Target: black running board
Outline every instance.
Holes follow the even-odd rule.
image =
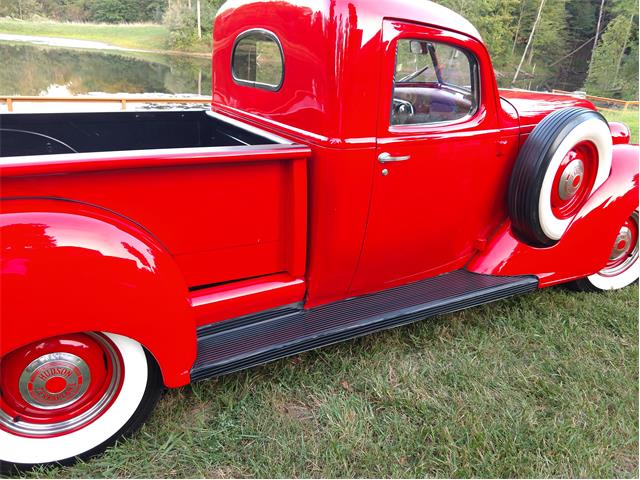
[[[297,305],[221,322],[200,328],[198,332],[198,355],[190,376],[194,381],[229,373],[284,357],[378,331],[414,322],[431,316],[449,313],[535,290],[538,286],[538,279],[534,276],[502,277],[476,274],[461,269],[447,274],[372,294],[349,299],[309,309],[303,309]]]

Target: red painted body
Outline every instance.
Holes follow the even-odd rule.
[[[614,159],[610,177],[590,198],[573,221],[571,228],[555,246],[544,248],[535,248],[520,242],[511,231],[508,219],[492,237],[485,250],[474,258],[467,267],[472,272],[501,275],[535,274],[540,280],[540,286],[544,287],[587,276],[602,269],[606,263],[619,228],[638,206],[638,151],[636,146],[621,145],[614,148]]]
[[[296,145],[258,148],[218,147],[199,150],[91,153],[3,159],[1,176],[2,308],[0,354],[46,337],[84,331],[103,331],[126,335],[142,343],[157,359],[168,387],[187,383],[196,352],[196,327],[273,308],[302,302],[310,307],[411,282],[467,266],[470,271],[500,275],[534,274],[547,286],[594,273],[604,265],[619,227],[638,205],[638,150],[636,146],[617,145],[611,175],[589,201],[557,245],[541,250],[523,244],[511,233],[506,200],[511,171],[520,147],[533,128],[549,113],[572,105],[594,109],[590,102],[567,96],[498,90],[488,52],[475,28],[451,11],[426,1],[302,0],[275,2],[231,0],[219,11],[214,30],[212,111],[294,141]],[[402,38],[440,41],[472,51],[479,64],[480,105],[472,117],[442,125],[389,126],[396,44]],[[233,43],[239,34],[254,27],[270,30],[281,40],[285,63],[285,80],[278,92],[238,85],[229,72]],[[386,166],[389,174],[383,176],[378,154],[411,155],[411,161]],[[621,125],[611,126],[615,144],[628,144],[628,131]],[[585,262],[574,262],[577,251]]]
[[[157,240],[134,223],[100,209],[73,202],[45,200],[3,200],[0,222],[2,237],[2,267],[1,309],[2,327],[0,348],[2,352],[9,352],[20,346],[56,335],[86,331],[103,331],[131,336],[147,346],[163,369],[166,385],[175,386],[186,383],[195,354],[195,319],[188,302],[188,290],[173,258]],[[186,326],[182,328],[171,328],[176,324]],[[174,355],[177,347],[181,355]]]
[[[500,89],[499,93],[502,98],[512,104],[518,113],[521,129],[521,133],[526,136],[544,117],[553,111],[561,108],[574,107],[580,107],[594,109],[593,104],[587,100],[565,95],[550,93],[535,93],[524,91]]]

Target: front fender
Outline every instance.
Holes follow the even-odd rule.
[[[18,347],[47,337],[81,331],[102,331],[125,335],[143,344],[157,360],[167,386],[174,387],[189,383],[189,373],[196,355],[195,322],[188,299],[188,290],[172,257],[155,238],[138,225],[109,211],[75,202],[51,200],[17,199],[2,201],[0,213],[0,355]]]
[[[561,239],[554,246],[543,248],[535,248],[519,241],[512,232],[510,221],[505,222],[489,241],[486,249],[474,257],[466,268],[473,272],[495,275],[535,275],[539,277],[541,287],[553,285],[588,276],[601,270],[605,266],[620,227],[638,206],[639,184],[639,147],[632,145],[615,145],[613,149],[613,160],[611,174],[602,186],[592,195],[571,224]]]

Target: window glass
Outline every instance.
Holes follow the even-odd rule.
[[[239,36],[233,49],[232,71],[233,77],[237,83],[245,85],[273,90],[279,89],[282,83],[284,74],[284,65],[281,48],[277,39],[272,33],[260,30],[246,32]]]
[[[447,44],[420,40],[400,39],[397,43],[397,49],[394,82],[394,91],[391,115],[391,125],[438,123],[454,121],[471,115],[477,110],[478,98],[477,62],[471,54]]]

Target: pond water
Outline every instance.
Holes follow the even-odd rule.
[[[125,93],[196,94],[210,95],[211,88],[210,58],[179,56],[114,51],[104,52],[50,47],[21,44],[0,43],[0,95],[40,95],[55,94],[78,95],[101,92],[110,94]]]

